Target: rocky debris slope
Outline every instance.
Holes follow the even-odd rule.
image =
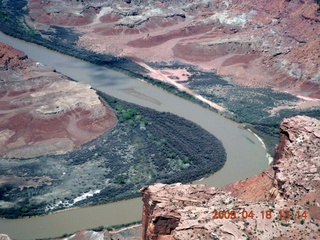
[[[35,29],[48,29],[48,25],[73,26],[82,34],[77,45],[96,52],[138,59],[142,59],[146,62],[182,62],[195,65],[207,70],[216,69],[218,74],[231,77],[236,83],[247,86],[260,87],[270,86],[283,91],[288,91],[294,94],[308,96],[315,98],[320,98],[319,83],[320,79],[319,64],[320,40],[318,35],[320,31],[320,11],[319,2],[312,0],[301,1],[297,0],[290,1],[284,0],[261,0],[257,1],[247,0],[185,1],[116,1],[112,0],[78,1],[51,1],[29,0],[29,14],[32,20],[27,23]]]
[[[111,108],[100,100],[94,90],[88,85],[84,83],[77,83],[58,73],[52,69],[30,59],[22,52],[0,42],[0,156],[20,158],[39,156],[45,154],[60,154],[71,150],[97,137],[106,130],[116,125],[116,118]]]
[[[221,189],[199,185],[190,185],[174,184],[170,185],[156,184],[142,189],[144,206],[143,211],[143,239],[273,239],[318,239],[320,228],[320,151],[320,121],[315,119],[303,116],[299,116],[283,120],[281,127],[280,143],[276,151],[276,156],[274,165],[260,174],[227,186]]]

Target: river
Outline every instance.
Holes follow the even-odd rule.
[[[0,33],[0,41],[8,44],[26,53],[31,58],[54,68],[58,71],[78,81],[83,81],[88,83],[93,87],[117,98],[157,110],[173,113],[196,123],[217,137],[224,145],[227,155],[227,161],[221,170],[207,178],[196,182],[213,186],[221,186],[259,173],[268,166],[268,160],[265,149],[259,139],[250,132],[244,129],[240,125],[196,104],[175,96],[163,90],[141,80],[132,78],[121,73],[58,53],[39,46],[10,37]],[[111,225],[131,222],[141,219],[142,209],[142,203],[140,198],[130,200],[90,207],[76,209],[50,214],[45,216],[11,220],[0,219],[0,233],[5,233],[16,239],[29,239],[51,237],[77,231],[86,228],[96,227],[102,225]]]

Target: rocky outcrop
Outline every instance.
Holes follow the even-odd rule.
[[[288,91],[296,95],[301,95],[320,98],[319,82],[320,78],[319,66],[320,62],[318,54],[320,50],[320,44],[318,34],[320,30],[319,2],[312,0],[301,1],[273,0],[264,0],[254,1],[250,0],[180,1],[115,1],[111,0],[79,1],[51,1],[29,0],[29,13],[32,20],[27,23],[35,29],[47,29],[48,25],[75,26],[78,31],[82,33],[77,44],[81,46],[99,53],[111,54],[117,56],[142,59],[146,62],[174,62],[178,61],[195,65],[207,70],[216,69],[218,74],[231,77],[237,84],[256,87],[263,87],[270,86],[279,90]],[[109,41],[104,41],[106,35]]]
[[[47,154],[60,154],[71,150],[99,136],[106,130],[116,125],[116,118],[111,108],[101,101],[96,93],[88,84],[75,82],[56,72],[52,69],[30,59],[22,52],[2,43],[0,43],[0,150],[0,155],[8,157],[23,158],[27,158]]]
[[[280,143],[276,150],[275,162],[273,167],[276,173],[276,179],[278,183],[278,189],[285,200],[293,199],[302,202],[313,201],[319,193],[320,187],[320,129],[320,124],[319,120],[303,116],[299,116],[289,119],[284,119],[280,128]]]
[[[284,119],[281,126],[281,132],[280,143],[276,150],[276,156],[274,165],[260,174],[242,181],[237,182],[221,188],[215,188],[202,185],[190,185],[174,184],[170,185],[156,184],[142,189],[144,206],[143,211],[143,239],[273,239],[315,239],[319,236],[320,210],[320,151],[320,120],[302,116],[298,116],[288,119]]]

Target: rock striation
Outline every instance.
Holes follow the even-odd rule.
[[[195,65],[208,70],[215,69],[219,75],[231,76],[234,82],[241,85],[256,87],[271,87],[298,95],[308,96],[314,98],[320,98],[319,83],[320,79],[319,64],[320,41],[318,34],[320,30],[319,2],[312,0],[301,1],[297,0],[290,1],[284,0],[264,0],[254,1],[250,0],[178,1],[116,1],[112,0],[78,1],[52,1],[28,0],[30,20],[28,24],[37,30],[46,29],[51,25],[55,25],[67,27],[73,26],[81,35],[77,45],[96,52],[135,59],[143,59],[144,63],[153,62],[181,62]]]
[[[70,151],[76,147],[97,137],[110,128],[116,125],[116,118],[111,108],[101,101],[96,93],[88,84],[75,82],[50,68],[38,62],[29,59],[27,55],[5,44],[0,43],[0,155],[7,157],[22,158],[28,158],[48,154],[60,154]]]
[[[178,183],[170,185],[158,184],[141,189],[144,204],[143,211],[142,239],[258,239],[315,239],[319,236],[320,210],[320,136],[319,132],[320,126],[319,120],[303,116],[299,116],[288,119],[284,119],[281,125],[280,143],[277,147],[274,165],[258,175],[226,186],[222,188],[217,188],[200,185],[183,185]]]

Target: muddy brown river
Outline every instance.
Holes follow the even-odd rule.
[[[227,161],[221,170],[207,178],[196,182],[213,186],[221,186],[259,173],[269,165],[267,153],[260,140],[250,132],[243,129],[240,125],[198,105],[173,95],[141,80],[132,78],[121,73],[67,56],[24,41],[18,40],[0,33],[0,41],[11,45],[16,48],[25,52],[31,58],[54,68],[58,71],[78,81],[83,81],[88,83],[93,87],[120,99],[154,109],[158,111],[164,111],[173,113],[196,123],[217,137],[225,147],[227,155]],[[141,197],[130,200],[90,207],[74,209],[38,217],[11,220],[5,219],[0,219],[0,233],[5,233],[15,239],[30,239],[52,237],[74,232],[82,229],[96,227],[102,225],[106,226],[141,220],[142,208]]]

